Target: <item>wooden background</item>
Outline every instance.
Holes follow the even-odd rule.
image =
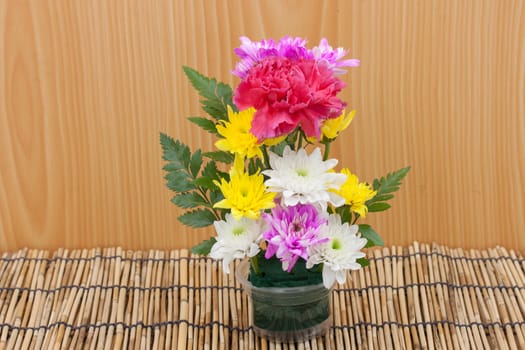
[[[208,0],[135,1],[0,0],[0,251],[28,246],[38,248],[111,246],[120,245],[126,248],[186,248],[210,235],[211,230],[191,230],[180,226],[176,218],[181,212],[170,202],[171,194],[164,185],[159,137],[160,130],[206,150],[212,150],[213,140],[197,131],[184,117],[201,114],[197,96],[184,77],[180,66],[188,65],[228,83],[237,84],[229,72],[236,61],[232,51],[242,34],[257,39],[290,35],[307,37],[312,47],[324,36],[335,46],[350,48],[350,57],[361,58],[362,65],[343,78],[350,84],[342,97],[359,113],[332,153],[366,181],[409,164],[413,168],[389,212],[366,218],[384,237],[388,244],[406,244],[412,241],[435,241],[452,246],[483,248],[498,244],[525,250],[525,3],[518,0],[430,0],[426,1]]]

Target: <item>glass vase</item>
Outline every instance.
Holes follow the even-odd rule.
[[[324,335],[331,325],[332,319],[331,290],[325,288],[323,283],[318,284],[293,287],[254,287],[248,279],[250,267],[250,260],[243,260],[236,269],[236,277],[247,294],[252,305],[251,324],[256,335],[275,341],[287,342],[292,341],[300,342],[314,337]]]

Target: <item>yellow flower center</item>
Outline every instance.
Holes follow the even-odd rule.
[[[233,229],[232,233],[236,236],[240,235],[244,233],[244,228],[242,227],[237,227]]]
[[[304,169],[297,169],[296,172],[298,176],[302,177],[306,177],[308,174],[308,172]]]
[[[342,244],[339,239],[333,239],[332,242],[332,249],[337,250],[341,249],[342,248]]]

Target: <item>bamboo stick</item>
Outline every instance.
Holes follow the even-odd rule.
[[[417,281],[413,272],[415,269],[415,260],[413,248],[407,247],[404,251],[404,255],[409,255],[409,259],[405,259],[404,267],[405,277],[406,284],[410,286],[407,290],[407,305],[409,320],[408,324],[411,325],[410,327],[412,343],[414,344],[414,348],[421,348],[421,343],[420,338],[417,327],[412,325],[419,321],[419,320],[416,314],[416,307],[415,305],[418,299],[417,297],[418,293],[417,284],[416,286]]]
[[[156,325],[151,332],[153,339],[152,348],[157,349],[164,346],[164,340],[161,334],[161,328],[159,325],[161,321],[161,313],[160,296],[161,292],[159,287],[161,286],[163,265],[163,251],[154,251],[154,257],[155,261],[154,261],[152,273],[152,282],[151,286],[152,290],[150,297],[150,325],[152,324]]]
[[[216,322],[220,322],[220,318],[219,305],[222,300],[219,295],[217,287],[211,290],[212,294],[210,300],[212,304],[212,316],[211,318],[214,322],[212,327],[211,350],[218,350],[219,334],[219,327]],[[217,261],[210,262],[207,266],[211,273],[211,286],[219,286],[217,275]]]
[[[141,287],[142,256],[142,252],[138,251],[133,254],[133,260],[131,270],[132,286],[136,288],[132,291],[133,295],[130,295],[130,300],[133,300],[132,308],[130,318],[130,323],[138,326],[130,329],[129,336],[129,349],[133,349],[136,350],[140,349],[140,327],[139,320],[143,321],[142,320],[142,309],[140,306],[143,299],[143,294],[142,289],[138,289]]]
[[[231,316],[231,325],[233,329],[231,336],[231,348],[239,349],[239,333],[238,329],[239,325],[239,321],[237,305],[237,297],[236,299],[237,291],[234,289],[228,289],[229,297],[229,312]],[[228,276],[228,286],[231,287],[236,288],[240,285],[236,281],[234,277],[235,273],[238,263],[236,262],[233,270]]]
[[[170,320],[167,316],[168,312],[167,297],[167,290],[169,274],[169,253],[162,251],[160,257],[163,262],[159,267],[158,274],[161,274],[157,280],[158,294],[157,294],[160,312],[159,317],[159,322],[164,325],[160,326],[160,347],[169,349],[171,345],[171,340],[168,340],[168,337],[172,335],[168,333],[168,328]]]
[[[202,307],[201,302],[200,291],[192,288],[200,286],[200,265],[198,259],[197,262],[192,254],[192,259],[190,260],[188,265],[189,269],[188,276],[189,274],[189,284],[190,288],[188,288],[189,304],[189,318],[190,325],[188,325],[188,349],[192,349],[196,350],[198,345],[198,339],[200,328],[192,326],[195,324],[199,324],[199,319]]]
[[[180,258],[179,252],[178,250],[173,253],[173,257],[177,260],[176,261],[173,266],[173,277],[174,285],[177,286],[180,281],[180,262],[179,258]],[[173,320],[180,320],[179,295],[179,288],[175,287],[173,291]],[[176,323],[173,328],[173,335],[172,340],[174,344],[178,343],[179,328],[179,324]]]
[[[179,263],[180,275],[180,285],[188,285],[188,260],[186,259],[188,256],[188,250],[180,250],[180,257],[181,259]],[[187,321],[189,316],[188,291],[187,287],[180,290],[180,315],[179,320],[183,321]],[[187,323],[183,322],[179,325],[179,332],[178,336],[177,349],[186,349],[187,335],[188,328]]]
[[[447,301],[444,300],[446,297],[448,301],[448,289],[441,284],[442,282],[446,282],[447,275],[446,271],[447,267],[442,256],[436,254],[429,265],[429,275],[431,284],[437,284],[430,289],[435,293],[433,300],[435,318],[437,322],[446,321],[447,320]],[[440,342],[439,345],[442,349],[447,349],[452,347],[452,340],[449,327],[447,324],[438,323],[436,338],[437,336]],[[431,249],[434,254],[438,252],[437,244],[433,244]]]
[[[227,287],[227,283],[224,282],[225,278],[224,274],[221,268],[222,263],[216,263],[217,277],[218,293],[217,297],[218,303],[218,320],[221,325],[218,332],[219,336],[218,345],[219,350],[225,350],[229,340],[228,335],[229,333],[226,328],[222,325],[227,325],[229,319],[227,309],[228,311],[228,292],[225,288]]]
[[[195,270],[196,275],[195,279],[196,287],[202,287],[198,289],[195,294],[195,299],[194,306],[199,308],[199,312],[195,312],[195,324],[206,324],[208,315],[207,314],[207,306],[209,302],[208,300],[206,286],[207,272],[205,263],[201,261],[198,261]],[[193,349],[197,349],[199,344],[203,347],[207,346],[205,336],[207,332],[204,328],[195,328],[195,341]]]

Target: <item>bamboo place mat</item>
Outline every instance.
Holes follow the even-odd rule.
[[[370,251],[371,263],[369,267],[352,273],[346,284],[335,288],[333,295],[333,326],[326,336],[298,344],[269,342],[255,336],[248,322],[248,304],[246,296],[231,274],[223,275],[221,265],[211,259],[188,255],[188,250],[156,251],[125,251],[119,248],[83,250],[60,250],[53,252],[25,249],[0,257],[0,349],[157,349],[353,349],[420,349],[525,349],[525,261],[520,253],[499,247],[485,250],[450,249],[444,246],[415,243],[407,247],[393,247]]]

